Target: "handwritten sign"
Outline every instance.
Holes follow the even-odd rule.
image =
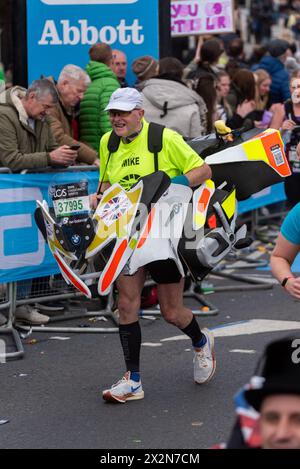
[[[231,0],[216,1],[206,0],[171,0],[171,36],[181,36],[203,34],[216,34],[234,31],[233,10],[233,1]]]

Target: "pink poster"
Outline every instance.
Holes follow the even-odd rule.
[[[171,36],[181,36],[203,34],[216,34],[234,31],[233,12],[233,1],[231,0],[218,1],[204,0],[171,0]]]

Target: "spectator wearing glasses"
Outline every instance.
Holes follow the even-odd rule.
[[[47,79],[35,80],[27,90],[18,86],[12,88],[0,94],[0,166],[9,168],[13,171],[20,171],[24,169],[43,168],[50,166],[67,166],[73,164],[77,156],[77,152],[72,150],[66,145],[58,146],[54,138],[46,117],[57,101],[57,94],[55,88]]]
[[[9,168],[16,173],[24,169],[40,169],[52,166],[66,167],[73,164],[77,156],[77,152],[70,149],[68,145],[58,146],[54,138],[46,117],[57,101],[57,93],[51,82],[45,78],[33,82],[27,90],[18,86],[12,88],[0,94],[0,166]],[[25,321],[31,324],[44,324],[49,321],[49,317],[40,313],[30,305],[22,305],[16,309],[16,319]],[[28,281],[26,287],[23,287],[23,295],[29,293],[32,281]],[[0,326],[6,322],[6,318],[0,314]],[[20,288],[17,293],[20,294]]]

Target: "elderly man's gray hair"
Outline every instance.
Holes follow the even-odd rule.
[[[26,94],[26,98],[28,98],[30,93],[34,92],[35,94],[36,99],[39,100],[45,97],[46,96],[51,95],[53,102],[53,103],[57,103],[58,99],[57,91],[56,91],[55,87],[52,82],[47,79],[42,79],[36,80],[32,82],[32,83],[27,90]]]
[[[83,81],[88,86],[91,82],[90,78],[88,75],[83,69],[78,66],[71,64],[67,64],[62,70],[60,74],[58,79],[58,83],[59,83],[64,80],[81,81]]]

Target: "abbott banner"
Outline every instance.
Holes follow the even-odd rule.
[[[158,15],[159,0],[27,0],[27,8],[28,68],[28,76],[29,82],[43,75],[53,75],[56,79],[64,65],[71,63],[85,67],[89,60],[88,51],[91,46],[98,42],[104,42],[108,44],[114,49],[119,49],[126,53],[128,60],[128,80],[131,85],[135,79],[129,66],[135,58],[144,55],[151,55],[158,58],[159,50]]]
[[[36,200],[49,200],[48,194],[50,185],[58,178],[63,182],[74,181],[81,181],[83,177],[88,179],[90,193],[95,192],[98,184],[98,172],[81,173],[60,173],[36,174],[17,175],[13,174],[2,174],[0,182],[0,283],[23,280],[58,273],[57,265],[35,222],[34,213],[37,205]]]

